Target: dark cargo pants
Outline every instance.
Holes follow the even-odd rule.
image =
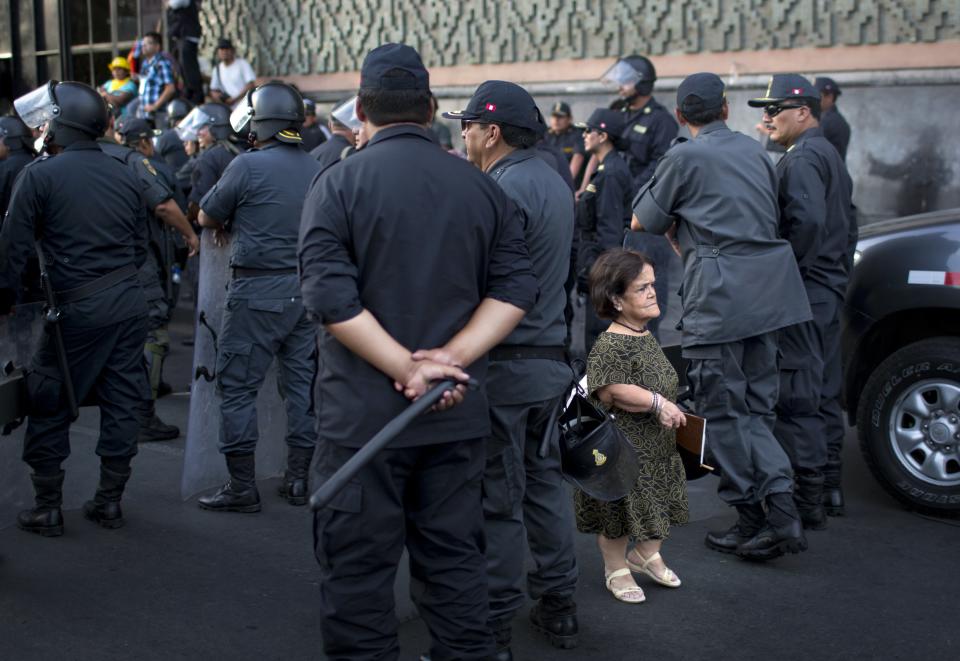
[[[825,301],[810,302],[815,321],[820,329],[823,340],[823,378],[821,390],[820,411],[824,419],[828,461],[840,465],[846,427],[843,411],[840,401],[842,382],[842,361],[840,343],[840,312],[842,305],[842,299],[834,294]]]
[[[523,582],[527,546],[534,561],[534,568],[527,576],[527,592],[535,600],[548,593],[566,597],[573,597],[578,576],[573,537],[574,525],[571,496],[565,485],[560,468],[559,448],[555,436],[544,459],[537,453],[552,413],[558,405],[558,398],[527,404],[491,406],[492,434],[487,443],[487,454],[483,482],[483,504],[487,550],[487,573],[489,585],[491,623],[509,619],[527,602]]]
[[[821,330],[815,321],[808,321],[781,329],[779,339],[780,393],[775,411],[777,416],[774,433],[787,455],[794,470],[806,473],[820,473],[826,462],[827,450],[824,419],[820,407],[823,378],[823,339]]]
[[[146,317],[139,316],[104,327],[92,328],[63,328],[62,332],[72,381],[78,403],[92,395],[98,403],[100,411],[100,431],[96,451],[99,456],[113,458],[131,457],[137,453],[137,439],[139,428],[138,412],[149,395],[146,373],[142,353],[147,331]],[[22,459],[38,473],[49,474],[58,471],[61,464],[70,454],[69,429],[71,421],[53,342],[49,335],[45,335],[34,359],[27,379],[30,392],[32,412],[28,419]]]
[[[316,325],[308,320],[300,299],[250,299],[228,298],[222,324],[216,370],[218,386],[222,396],[220,451],[224,454],[245,454],[254,453],[259,434],[256,404],[257,395],[275,356],[278,360],[277,382],[287,415],[287,445],[293,447],[314,448],[316,439],[312,389],[317,367],[316,356]]]
[[[320,568],[320,615],[324,652],[330,661],[392,660],[400,658],[394,600],[394,582],[404,545],[409,553],[411,581],[420,587],[414,601],[431,635],[431,660],[481,659],[493,653],[493,638],[487,627],[487,585],[485,571],[481,483],[484,461],[483,439],[382,450],[327,507],[316,513],[314,520],[314,548]],[[314,485],[324,482],[357,451],[328,443],[318,447]]]
[[[774,436],[774,408],[778,399],[777,332],[771,332],[733,342],[682,348],[683,357],[690,360],[687,376],[695,404],[695,412],[707,420],[706,442],[709,454],[720,471],[719,496],[730,505],[757,504],[773,493],[793,493],[793,476],[788,458]]]

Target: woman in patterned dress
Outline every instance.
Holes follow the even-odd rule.
[[[646,323],[660,314],[655,291],[653,266],[647,258],[634,251],[615,249],[606,252],[598,258],[590,273],[591,298],[600,317],[612,320],[609,328],[600,335],[588,357],[587,380],[592,402],[614,414],[616,424],[634,446],[641,469],[636,484],[625,498],[613,502],[597,501],[579,490],[575,494],[577,525],[581,532],[598,535],[607,588],[618,600],[638,604],[646,599],[630,572],[643,573],[664,587],[680,587],[680,579],[664,563],[660,552],[671,526],[686,523],[689,519],[685,474],[675,443],[675,430],[686,422],[685,416],[673,402],[677,393],[677,375],[653,337],[645,328]],[[627,552],[631,539],[635,545]]]

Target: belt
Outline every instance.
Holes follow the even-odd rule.
[[[518,345],[499,345],[490,350],[488,357],[492,361],[523,360],[535,359],[552,360],[567,363],[569,356],[566,348],[562,346],[540,346]]]
[[[264,269],[241,267],[233,267],[232,270],[234,278],[243,278],[292,274],[296,274],[299,270],[295,267],[278,269]]]
[[[91,296],[109,288],[137,274],[139,270],[134,265],[130,264],[121,268],[111,272],[77,288],[56,292],[55,294],[58,304],[63,304],[72,303]]]

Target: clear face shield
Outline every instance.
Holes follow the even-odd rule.
[[[193,109],[176,125],[175,130],[182,142],[198,140],[198,131],[204,126],[210,126],[214,119],[199,107]]]
[[[39,128],[58,116],[60,112],[54,93],[55,81],[49,81],[47,84],[27,94],[20,97],[14,101],[14,107],[21,120],[29,127],[35,129]]]
[[[250,123],[254,114],[254,110],[252,102],[252,96],[253,90],[246,95],[246,103],[239,104],[232,112],[229,119],[232,128],[238,135],[245,136],[250,132]]]
[[[363,124],[359,119],[356,113],[356,106],[357,96],[345,102],[334,108],[331,114],[333,118],[351,130],[355,132],[359,131]]]
[[[620,60],[610,67],[603,75],[600,80],[604,84],[619,88],[629,86],[633,86],[641,80],[641,76],[631,65],[624,61]]]

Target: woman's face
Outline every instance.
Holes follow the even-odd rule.
[[[630,283],[622,297],[617,297],[613,302],[623,308],[621,314],[624,320],[639,325],[661,316],[654,287],[655,279],[653,268],[648,264],[643,269],[637,278]]]

